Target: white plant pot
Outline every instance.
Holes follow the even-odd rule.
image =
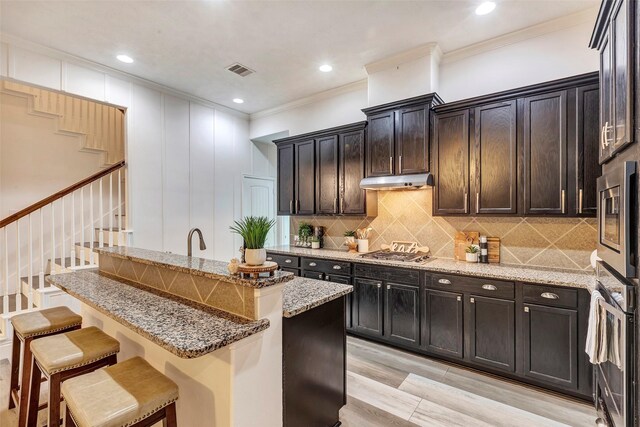
[[[260,249],[245,249],[245,260],[246,264],[253,266],[258,266],[263,264],[266,260],[267,255],[266,253],[266,249],[262,248]]]
[[[369,247],[368,246],[369,242],[368,239],[357,239],[358,247],[358,252],[361,253],[365,253],[369,251]]]
[[[314,249],[319,249],[320,247],[320,242],[311,242],[311,248]]]
[[[466,253],[466,261],[470,263],[477,263],[478,261],[478,253]]]

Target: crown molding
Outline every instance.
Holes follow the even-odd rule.
[[[234,109],[177,89],[157,83],[147,79],[136,76],[84,58],[79,57],[69,53],[41,45],[0,31],[0,42],[8,45],[9,49],[16,47],[21,48],[62,61],[87,68],[95,71],[104,73],[110,76],[143,86],[173,96],[197,103],[207,107],[226,112],[238,117],[245,119],[249,119],[249,114]],[[70,92],[61,91],[65,94]]]
[[[442,60],[442,64],[446,64],[493,50],[497,49],[529,39],[531,39],[586,23],[595,23],[599,8],[593,7],[573,14],[567,15],[509,33],[487,40],[444,53]]]
[[[404,63],[428,56],[434,56],[440,59],[442,52],[438,44],[434,42],[432,42],[420,46],[391,56],[365,65],[366,71],[369,75]]]
[[[260,111],[249,115],[250,120],[266,117],[289,110],[297,108],[346,93],[352,92],[367,88],[367,79],[363,79],[348,84],[324,91],[272,108]]]

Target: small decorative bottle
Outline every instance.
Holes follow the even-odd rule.
[[[480,236],[480,257],[479,262],[482,263],[488,263],[488,246],[487,237],[485,236]]]

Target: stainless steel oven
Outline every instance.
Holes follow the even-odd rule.
[[[636,171],[636,164],[632,161],[626,161],[599,178],[597,182],[598,194],[598,256],[625,277],[635,277],[636,268],[635,263],[636,240],[632,234],[635,230],[634,208],[636,201],[635,175]]]
[[[605,299],[599,303],[606,313],[606,324],[607,357],[605,361],[595,366],[596,383],[595,392],[595,401],[598,414],[610,427],[634,427],[634,404],[633,400],[634,392],[633,387],[635,375],[634,319],[633,312],[635,304],[636,294],[635,286],[609,268],[603,262],[598,262],[596,269],[597,275],[597,289]]]

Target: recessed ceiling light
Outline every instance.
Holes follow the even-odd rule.
[[[485,15],[491,12],[495,9],[496,5],[496,3],[492,1],[487,1],[482,3],[476,8],[475,13],[478,15]]]
[[[244,100],[240,98],[234,98],[233,101],[235,103],[240,104],[244,103]]]
[[[120,61],[124,63],[133,63],[134,61],[130,56],[122,54],[116,56],[116,58]]]
[[[319,70],[322,72],[328,72],[332,71],[333,67],[332,66],[328,64],[324,64],[319,67]]]

